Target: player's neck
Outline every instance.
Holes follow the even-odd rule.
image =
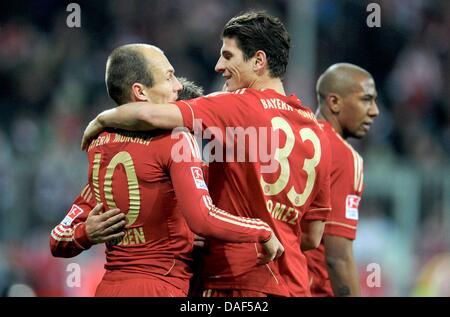
[[[280,78],[272,78],[268,77],[270,78],[263,78],[265,79],[255,81],[249,88],[253,88],[259,90],[267,89],[271,89],[282,95],[286,95],[283,85],[283,84]]]
[[[319,107],[316,113],[316,117],[318,120],[322,120],[327,121],[340,136],[343,137],[343,131],[337,119],[337,117],[323,109],[320,108],[322,107]]]

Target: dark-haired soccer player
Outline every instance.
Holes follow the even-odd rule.
[[[186,132],[168,133],[133,133],[117,130],[107,130],[91,142],[88,149],[89,169],[89,186],[92,190],[88,197],[84,196],[89,201],[86,209],[75,202],[71,211],[59,226],[52,231],[51,238],[52,253],[57,256],[72,255],[92,245],[87,224],[91,215],[98,216],[98,207],[89,213],[96,203],[101,203],[111,209],[116,208],[127,211],[125,235],[107,244],[106,255],[106,272],[96,291],[96,296],[186,296],[191,275],[190,265],[193,242],[193,233],[230,242],[262,243],[267,255],[258,259],[262,265],[281,255],[283,248],[269,226],[259,219],[238,217],[218,208],[213,204],[203,177],[200,155],[192,134]],[[113,51],[108,60],[106,70],[106,81],[109,95],[118,103],[137,101],[165,102],[176,99],[181,86],[174,74],[173,68],[161,50],[154,46],[139,44],[121,46]],[[112,235],[125,220],[103,229]],[[182,157],[178,157],[174,148],[182,148]]]
[[[331,66],[320,76],[316,88],[319,106],[316,115],[329,138],[332,154],[331,183],[331,202],[332,210],[325,226],[324,235],[319,248],[306,252],[311,282],[311,291],[313,296],[359,296],[359,278],[353,255],[353,241],[356,237],[356,229],[358,221],[358,209],[363,189],[363,161],[361,157],[345,139],[349,137],[361,138],[365,136],[374,120],[379,114],[376,102],[377,94],[373,77],[365,70],[353,64],[340,63]]]
[[[203,284],[204,296],[310,296],[306,260],[302,252],[299,237],[301,237],[303,249],[318,247],[320,241],[325,220],[329,212],[329,173],[330,161],[328,141],[311,111],[294,95],[286,96],[282,81],[288,62],[290,43],[289,35],[280,20],[263,12],[250,12],[232,18],[224,27],[222,35],[223,43],[216,69],[226,80],[227,90],[234,93],[219,93],[191,100],[161,105],[153,103],[129,104],[104,112],[91,122],[85,132],[81,147],[86,148],[87,141],[107,126],[138,130],[149,130],[157,128],[170,129],[183,126],[193,130],[196,120],[201,120],[201,128],[205,131],[216,131],[215,136],[219,143],[216,154],[222,150],[226,152],[229,144],[220,135],[225,136],[230,127],[249,132],[245,137],[250,141],[242,145],[247,159],[243,163],[234,159],[222,162],[216,160],[209,163],[209,184],[211,196],[218,206],[241,216],[260,218],[268,222],[280,238],[285,248],[285,253],[280,259],[265,266],[256,266],[255,261],[259,252],[259,246],[253,243],[234,245],[211,239],[208,254],[204,259]],[[256,130],[265,132],[275,130],[280,133],[273,143],[264,144],[264,136],[259,136],[259,149],[278,143],[278,147],[271,158],[275,168],[270,172],[266,169],[267,165],[260,157],[256,160],[249,159],[257,146],[252,142],[251,132]],[[231,136],[232,141],[239,138]]]

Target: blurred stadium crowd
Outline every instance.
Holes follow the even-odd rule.
[[[2,89],[0,101],[0,294],[4,296],[18,294],[35,294],[39,296],[64,296],[89,295],[86,284],[93,284],[101,273],[103,258],[101,247],[75,259],[63,260],[51,258],[48,246],[48,236],[52,227],[59,222],[86,181],[86,157],[79,149],[81,135],[88,121],[103,109],[114,106],[106,93],[104,78],[105,61],[110,51],[121,44],[136,42],[152,43],[164,49],[179,75],[185,76],[203,86],[206,92],[219,91],[223,82],[213,71],[221,44],[219,36],[222,26],[231,16],[248,9],[264,9],[282,18],[289,30],[295,16],[292,0],[260,1],[232,0],[75,1],[81,5],[82,28],[68,28],[66,22],[68,2],[54,0],[2,2],[0,6],[0,78]],[[366,6],[373,1],[331,0],[316,0],[315,4],[316,48],[316,61],[313,80],[332,63],[344,61],[360,65],[372,73],[378,85],[380,115],[365,141],[353,143],[365,159],[366,189],[361,208],[360,224],[356,247],[364,295],[406,296],[415,295],[450,295],[450,43],[450,1],[418,0],[379,0],[382,24],[380,28],[368,28]],[[79,263],[84,271],[82,288],[69,288],[66,284],[66,265],[72,262]],[[367,286],[368,263],[378,263],[381,268],[381,286],[373,288]],[[303,83],[290,81],[287,86],[294,92]],[[301,50],[309,43],[293,43],[301,58]],[[290,68],[290,77],[298,70]]]

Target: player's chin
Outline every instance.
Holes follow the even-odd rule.
[[[227,83],[225,91],[230,92],[234,92],[237,88],[232,85],[231,85],[228,83]]]
[[[365,129],[361,129],[359,130],[355,133],[353,133],[353,137],[358,138],[356,139],[361,139],[365,137],[368,131],[365,130]]]
[[[232,79],[229,79],[226,84],[226,91],[229,92],[233,92],[239,89],[243,88],[245,87],[243,87],[237,83],[233,82]]]

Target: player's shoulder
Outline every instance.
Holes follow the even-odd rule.
[[[170,149],[176,144],[181,147],[187,145],[193,145],[197,142],[194,136],[190,131],[185,128],[176,128],[171,131],[164,133],[154,137],[154,147],[161,149],[169,148]]]
[[[319,122],[323,127],[323,129],[329,141],[329,145],[331,149],[333,160],[337,166],[345,166],[344,162],[349,162],[350,165],[352,165],[354,161],[362,162],[363,160],[361,156],[354,148],[351,144],[346,141],[343,137],[338,134],[328,122],[321,120]]]
[[[259,100],[257,96],[253,93],[249,93],[249,89],[244,88],[231,92],[215,92],[202,97],[197,98],[189,101],[187,103],[194,106],[199,105],[215,105],[218,107],[214,110],[219,110],[223,111],[227,113],[229,112],[233,113],[233,110],[239,109],[243,107],[247,108],[250,107],[254,107],[259,104]],[[223,107],[224,104],[227,107]]]
[[[165,138],[176,139],[183,139],[190,140],[194,139],[194,137],[192,133],[186,128],[176,128],[172,130],[168,135],[164,136]]]
[[[114,138],[111,142],[111,145],[120,144],[124,144],[128,146],[149,146],[156,138],[160,134],[166,133],[167,132],[162,130],[144,131],[128,131],[119,129],[111,130],[111,137]]]
[[[100,134],[94,139],[91,142],[88,148],[88,153],[100,151],[106,153],[113,153],[120,149],[124,150],[137,149],[140,151],[145,151],[151,149],[154,143],[164,142],[163,140],[170,137],[170,131],[162,130],[158,130],[142,132],[138,131],[128,131],[117,129],[108,129]]]
[[[170,131],[164,130],[158,130],[155,134],[152,139],[152,148],[155,149],[163,155],[167,153],[171,154],[170,153],[172,149],[176,144],[180,142],[184,142],[191,134],[184,128],[177,128]]]
[[[202,162],[201,153],[199,146],[199,143],[194,136],[194,135],[184,128],[177,128],[172,131],[169,136],[166,136],[165,142],[170,148],[169,152],[171,161],[178,162],[182,161],[187,162]]]
[[[296,109],[296,112],[301,123],[302,127],[306,127],[315,132],[316,135],[328,146],[329,142],[329,138],[326,132],[324,125],[319,122],[316,117],[312,110],[302,105],[300,107]]]
[[[98,151],[99,149],[104,147],[106,145],[111,143],[115,139],[114,136],[114,132],[110,129],[108,129],[103,131],[96,136],[90,140],[90,142],[88,146],[87,152],[90,153],[94,150]]]
[[[335,131],[333,130],[328,130],[327,133],[328,136],[330,141],[330,146],[332,147],[333,151],[340,154],[339,156],[345,158],[343,157],[347,157],[352,158],[356,156],[361,159],[362,159],[359,154],[354,148],[354,147]]]
[[[178,104],[185,104],[194,106],[204,104],[222,104],[226,103],[229,106],[235,106],[240,104],[248,99],[248,95],[241,94],[242,90],[238,90],[233,92],[220,91],[211,93],[200,97],[188,100],[182,100],[175,102]]]
[[[259,91],[251,88],[242,88],[231,92],[223,91],[214,92],[207,95],[202,98],[224,99],[238,99],[253,98],[257,96],[257,92]]]
[[[337,146],[339,147],[344,146],[344,142],[343,144],[344,139],[338,134],[329,122],[323,119],[319,119],[318,122],[320,126],[329,140],[332,147],[336,147]]]

